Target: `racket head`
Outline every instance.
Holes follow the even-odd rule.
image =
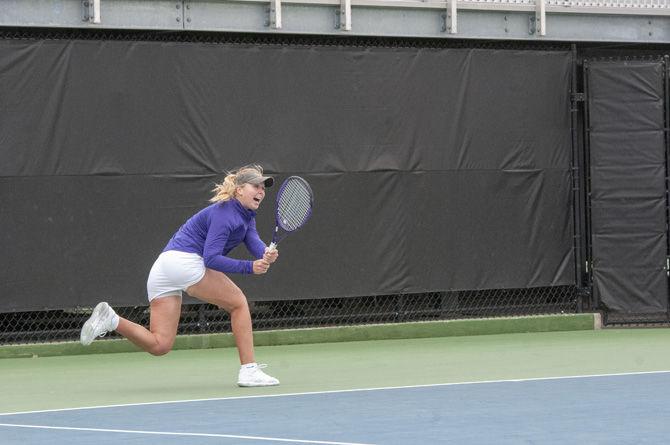
[[[307,181],[298,176],[291,176],[283,182],[277,194],[275,210],[276,228],[272,241],[276,244],[282,238],[288,234],[297,230],[304,226],[311,216],[314,200],[313,192]]]

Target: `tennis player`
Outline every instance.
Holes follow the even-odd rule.
[[[256,229],[255,215],[265,196],[265,189],[273,184],[273,178],[263,175],[262,166],[249,165],[227,175],[222,183],[215,187],[212,203],[189,219],[173,236],[155,262],[149,274],[147,288],[150,305],[150,329],[146,328],[121,317],[105,302],[99,303],[83,326],[80,337],[82,345],[90,345],[94,339],[112,331],[116,331],[144,350],[154,355],[164,355],[170,351],[174,342],[180,317],[183,291],[207,303],[213,304],[228,312],[241,364],[237,382],[239,386],[267,386],[278,385],[279,381],[263,372],[264,365],[257,364],[254,357],[252,323],[247,299],[241,289],[226,275],[232,273],[264,275],[278,256],[278,251],[267,247],[260,239]],[[256,261],[232,259],[226,255],[242,242]]]

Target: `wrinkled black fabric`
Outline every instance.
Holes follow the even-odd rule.
[[[608,62],[592,62],[588,69],[591,171],[591,200],[593,275],[593,290],[596,297],[608,311],[626,313],[655,313],[668,311],[668,282],[665,268],[667,245],[666,208],[666,179],[664,125],[664,70],[661,62]]]
[[[569,52],[468,49],[313,47],[123,41],[0,40],[0,160],[0,226],[5,254],[0,272],[1,310],[87,306],[104,298],[114,305],[145,304],[145,280],[154,259],[183,220],[207,203],[214,182],[222,179],[227,169],[257,161],[280,180],[293,173],[306,177],[317,196],[313,218],[303,230],[282,241],[280,259],[266,276],[232,276],[252,300],[335,297],[458,289],[517,288],[574,283],[570,175]],[[273,226],[272,188],[257,217],[259,233],[269,243]],[[248,258],[242,248],[235,255]]]

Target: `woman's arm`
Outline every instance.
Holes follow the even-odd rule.
[[[247,230],[245,237],[244,242],[248,250],[252,255],[253,257],[258,259],[263,258],[263,256],[267,247],[265,244],[260,238],[258,233],[256,227],[255,219],[252,219]]]
[[[252,261],[233,259],[222,254],[228,240],[231,230],[228,221],[217,220],[211,222],[204,245],[203,252],[203,259],[206,267],[212,269],[225,273],[233,273],[250,274],[254,273]]]

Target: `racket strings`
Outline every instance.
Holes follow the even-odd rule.
[[[284,230],[289,231],[295,230],[303,225],[310,215],[312,204],[311,193],[300,181],[290,181],[283,190],[278,200],[278,208],[279,222]]]

